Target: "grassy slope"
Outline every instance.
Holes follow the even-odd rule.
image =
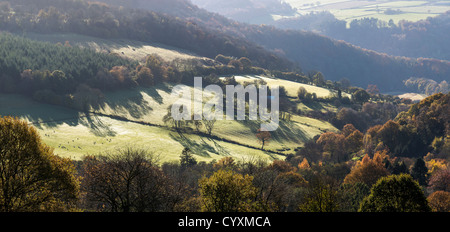
[[[181,135],[165,126],[161,118],[167,113],[167,107],[179,98],[171,96],[171,85],[161,85],[154,88],[145,88],[107,93],[105,105],[94,111],[107,115],[117,116],[128,119],[130,121],[119,120],[109,117],[94,115],[87,116],[79,112],[61,107],[38,103],[18,95],[0,95],[0,115],[11,115],[20,117],[27,120],[37,127],[44,142],[54,148],[57,154],[74,159],[81,159],[84,155],[110,151],[125,146],[139,147],[153,151],[160,155],[161,161],[170,161],[177,160],[184,146],[189,146],[197,156],[198,160],[208,161],[226,156],[232,156],[238,159],[254,157],[260,157],[268,159],[278,159],[284,157],[277,154],[259,150],[259,144],[254,134],[259,126],[259,122],[245,121],[218,121],[213,131],[213,135],[224,140],[202,137],[194,133],[185,133]],[[265,148],[274,151],[291,153],[306,140],[325,131],[337,131],[332,125],[326,122],[306,117],[294,116],[291,122],[281,122],[278,130],[272,133],[272,140]],[[156,126],[144,125],[136,122],[148,123]],[[280,80],[276,83],[291,84]],[[310,92],[317,87],[311,86]]]
[[[248,82],[252,82],[255,80],[260,79],[264,80],[267,84],[269,86],[277,85],[280,86],[284,86],[287,92],[288,96],[292,97],[296,97],[297,96],[297,92],[300,87],[304,87],[307,91],[312,93],[316,93],[317,97],[319,98],[323,98],[328,97],[334,93],[328,89],[311,85],[299,83],[287,80],[280,79],[274,78],[270,78],[259,76],[236,76],[235,79],[240,83]],[[351,98],[351,94],[343,93],[343,97],[344,96]]]
[[[141,148],[153,151],[160,156],[161,162],[178,160],[184,145],[188,145],[198,154],[197,159],[201,161],[209,161],[213,159],[219,159],[224,156],[232,156],[238,158],[260,157],[270,159],[283,157],[255,149],[226,142],[203,138],[197,135],[189,134],[180,135],[166,128],[144,125],[137,123],[123,121],[101,116],[91,115],[87,116],[83,114],[61,107],[39,103],[19,95],[0,94],[0,115],[10,115],[22,118],[37,128],[44,142],[55,149],[55,153],[64,157],[69,157],[76,160],[81,159],[84,155],[112,151],[119,148],[129,146]]]
[[[131,90],[106,94],[107,102],[98,112],[108,115],[115,115],[129,119],[133,121],[140,121],[158,125],[164,125],[162,118],[168,112],[167,108],[179,98],[171,95],[171,87],[166,85],[162,86],[161,85],[156,88],[142,89],[135,91]],[[311,138],[324,130],[331,131],[337,130],[329,123],[305,117],[300,117],[296,116],[291,122],[281,122],[279,130],[272,133],[273,139],[267,148],[273,150],[282,149],[287,146],[293,149],[301,145],[304,140]],[[258,122],[246,121],[242,122],[238,121],[227,121],[218,121],[213,131],[214,135],[243,144],[256,147],[259,146],[254,134],[260,125]]]

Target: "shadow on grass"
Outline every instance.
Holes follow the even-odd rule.
[[[60,125],[65,123],[71,126],[76,126],[79,124],[78,120],[80,117],[80,113],[77,111],[69,108],[42,103],[37,102],[25,96],[17,94],[0,94],[0,116],[10,116],[28,120],[30,124],[42,130],[42,125],[45,125],[47,127],[56,127]]]
[[[79,119],[79,123],[85,126],[90,129],[91,133],[99,137],[113,137],[117,135],[117,132],[114,131],[97,116],[95,115],[87,115],[86,117],[82,118]]]
[[[278,142],[282,144],[288,142],[301,143],[307,140],[308,138],[304,131],[297,125],[293,122],[289,122],[282,120],[280,120],[278,129],[269,133],[271,133],[271,139]],[[255,121],[247,120],[239,121],[242,125],[248,128],[256,134],[258,130],[263,122],[259,120]]]
[[[116,113],[123,115],[129,114],[135,119],[139,119],[153,111],[148,102],[144,98],[143,93],[149,96],[158,104],[163,104],[164,100],[158,91],[161,90],[168,93],[171,91],[171,86],[164,84],[159,84],[154,87],[146,88],[139,87],[137,88],[107,93],[105,100],[97,105],[91,107],[95,110],[104,110],[106,105],[107,105]]]
[[[85,114],[73,109],[61,106],[46,104],[37,102],[25,96],[14,94],[0,94],[0,116],[10,116],[28,120],[30,124],[38,129],[51,128],[55,128],[65,124],[71,127],[75,127],[79,125],[83,125],[90,129],[91,132],[97,136],[103,137],[110,136],[114,136],[118,133],[115,132],[97,116],[89,114]]]
[[[227,156],[231,154],[222,146],[216,141],[212,138],[200,136],[198,136],[199,140],[194,139],[186,137],[183,133],[170,133],[170,137],[181,144],[183,146],[188,148],[195,154],[204,157],[211,157],[210,153],[216,154],[222,156]],[[215,145],[214,146],[210,145],[211,144],[207,142],[211,142]]]
[[[206,157],[210,158],[210,156],[209,152],[217,154],[217,152],[214,147],[211,146],[202,139],[201,139],[200,143],[193,139],[187,138],[184,134],[180,133],[170,133],[170,137],[174,140],[178,142],[184,147],[189,148],[192,152],[193,153],[199,156]]]
[[[280,142],[286,141],[295,142],[299,143],[307,140],[308,138],[304,131],[298,126],[293,122],[280,121],[279,126],[279,127],[276,131],[272,132],[272,138]]]
[[[324,110],[325,110],[325,109],[321,103],[316,101],[312,101],[308,102],[303,102],[304,105],[313,110],[319,111]]]

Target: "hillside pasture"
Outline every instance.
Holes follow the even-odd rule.
[[[133,121],[148,123],[159,126],[170,126],[163,123],[163,118],[169,111],[169,107],[179,99],[177,95],[172,95],[172,85],[159,85],[154,88],[141,88],[137,90],[131,90],[107,93],[105,103],[101,108],[93,110],[96,112],[106,115],[118,116]],[[280,121],[280,128],[276,131],[272,133],[272,139],[267,149],[278,151],[288,152],[302,145],[304,141],[310,139],[323,131],[334,131],[337,129],[329,123],[314,119],[310,119],[305,117],[299,117],[288,122],[284,121]],[[258,121],[217,120],[213,130],[213,135],[230,141],[234,141],[244,145],[255,147],[259,147],[255,134],[262,122]],[[280,84],[293,85],[290,82],[281,80],[268,79],[268,85],[275,83]],[[311,91],[317,88],[318,91],[322,91],[320,96],[327,96],[328,90],[307,85]],[[291,91],[292,94],[297,91],[298,86],[294,86]],[[193,88],[185,85],[192,94]],[[309,123],[304,124],[305,119],[309,119]],[[237,80],[244,80],[239,77],[236,77]],[[189,127],[194,131],[194,125]],[[200,130],[205,133],[205,127]],[[287,147],[292,149],[284,149]]]
[[[55,149],[56,154],[76,160],[80,160],[85,155],[103,153],[130,146],[146,149],[158,153],[162,161],[176,161],[184,147],[189,147],[200,161],[208,161],[226,156],[231,156],[240,159],[245,159],[257,157],[270,160],[275,159],[283,159],[285,155],[295,153],[296,148],[301,147],[304,142],[326,131],[338,131],[335,127],[329,123],[320,120],[294,115],[290,121],[280,121],[279,129],[271,133],[271,141],[260,151],[261,146],[255,134],[260,127],[261,121],[218,120],[210,137],[203,126],[198,133],[194,126],[190,125],[178,132],[168,124],[164,124],[163,117],[168,113],[169,106],[180,98],[172,93],[173,85],[162,84],[151,88],[139,88],[105,93],[104,103],[90,109],[90,113],[82,113],[68,108],[40,103],[20,95],[6,94],[0,94],[0,116],[15,116],[27,121],[37,128],[44,142]],[[266,78],[268,84],[286,85],[289,95],[294,95],[300,84],[296,86],[288,81]],[[327,96],[328,90],[306,85],[309,91],[317,91],[318,96]],[[192,91],[193,87],[185,86],[188,90]],[[246,78],[238,77],[239,81]]]
[[[27,121],[38,130],[43,142],[53,148],[57,155],[75,160],[80,160],[86,155],[106,154],[115,150],[128,147],[141,148],[155,153],[159,158],[161,162],[169,162],[178,160],[182,150],[186,147],[190,147],[199,161],[206,161],[217,160],[225,156],[230,156],[239,160],[257,158],[269,160],[278,159],[284,159],[281,155],[256,149],[250,146],[245,146],[235,143],[218,139],[203,137],[199,135],[186,133],[181,134],[166,127],[154,126],[92,114],[85,114],[65,108],[36,102],[20,95],[0,94],[0,115],[17,117]],[[253,142],[257,144],[256,137]]]
[[[236,81],[242,84],[246,82],[253,82],[258,80],[262,80],[267,83],[268,86],[283,86],[286,90],[289,97],[297,97],[297,93],[300,87],[304,87],[308,92],[312,93],[316,93],[318,98],[324,98],[332,96],[333,92],[331,90],[321,87],[296,82],[277,78],[272,78],[261,76],[235,76]],[[343,92],[343,96],[351,97],[352,96]]]

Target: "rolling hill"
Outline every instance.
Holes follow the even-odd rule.
[[[178,99],[171,96],[171,85],[160,85],[153,88],[144,88],[107,92],[103,106],[98,109],[91,109],[89,113],[85,113],[63,107],[40,103],[21,95],[9,94],[0,94],[0,115],[10,115],[22,118],[38,129],[44,142],[54,148],[56,154],[76,160],[82,159],[84,155],[112,151],[120,147],[128,146],[137,147],[157,152],[162,162],[177,161],[184,147],[189,147],[199,161],[209,161],[226,156],[231,156],[237,159],[249,159],[257,157],[270,160],[277,159],[284,159],[286,155],[292,153],[306,141],[326,131],[339,131],[328,122],[302,116],[294,115],[290,122],[282,121],[278,130],[272,134],[272,139],[264,150],[260,150],[260,145],[255,135],[259,123],[248,121],[218,121],[214,128],[212,137],[196,132],[193,128],[182,133],[177,132],[163,122],[163,117],[167,112],[167,108]],[[318,96],[325,96],[328,90],[305,85],[311,93],[317,91]],[[272,79],[283,86],[293,85],[288,81]]]
[[[101,0],[104,2],[132,8],[138,6],[142,9],[152,10],[170,15],[174,15],[216,32],[234,36],[262,46],[266,49],[296,62],[305,73],[312,71],[321,71],[328,80],[338,81],[344,78],[349,79],[353,85],[365,88],[370,84],[376,84],[382,92],[403,91],[407,90],[402,82],[412,77],[423,77],[440,82],[448,79],[450,72],[450,61],[429,58],[413,58],[391,55],[367,49],[353,45],[347,42],[334,39],[311,32],[295,30],[286,30],[266,25],[254,25],[237,22],[215,13],[211,13],[184,0],[171,0],[164,3],[155,4],[159,1],[153,0],[148,1],[138,0],[131,2],[118,0]]]

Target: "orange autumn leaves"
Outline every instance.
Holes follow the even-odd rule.
[[[349,174],[345,178],[343,182],[349,184],[360,183],[364,183],[369,186],[371,186],[376,183],[378,179],[384,176],[388,176],[390,173],[385,167],[383,160],[387,158],[387,151],[386,150],[380,151],[376,153],[372,159],[366,154],[361,161],[357,161],[356,165],[354,167]]]

